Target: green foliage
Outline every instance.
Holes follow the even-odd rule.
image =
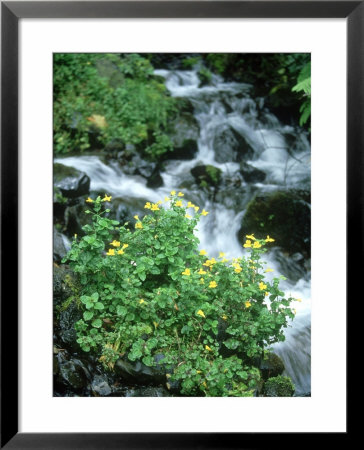
[[[143,155],[154,159],[166,152],[172,150],[172,144],[165,132],[168,117],[175,112],[175,100],[169,96],[163,83],[153,76],[153,68],[148,60],[136,54],[119,55],[115,54],[66,54],[56,53],[54,57],[54,148],[56,153],[68,153],[74,151],[84,151],[93,147],[100,148],[115,138],[125,144],[134,144]]]
[[[270,378],[265,382],[264,387],[264,392],[265,396],[274,397],[292,397],[294,393],[295,389],[294,385],[290,377],[283,376],[279,375],[279,376]]]
[[[200,81],[200,86],[210,85],[212,78],[212,74],[210,70],[205,67],[201,67],[198,72],[198,76]]]
[[[126,357],[132,361],[141,361],[148,366],[156,366],[156,355],[165,355],[158,363],[169,369],[166,377],[167,387],[173,382],[178,382],[183,395],[230,396],[251,396],[259,380],[259,371],[250,362],[253,357],[262,354],[264,347],[284,339],[283,330],[295,315],[290,305],[293,298],[285,298],[279,287],[279,277],[268,283],[264,278],[264,264],[260,258],[271,238],[258,240],[249,235],[245,246],[249,252],[248,256],[227,260],[221,252],[218,259],[209,258],[204,250],[198,251],[199,241],[193,233],[201,217],[209,213],[182,199],[183,194],[172,191],[170,198],[165,199],[166,207],[162,207],[162,201],[155,203],[146,202],[145,208],[150,212],[142,218],[135,216],[135,230],[106,217],[111,210],[103,209],[104,202],[111,200],[109,196],[86,199],[91,208],[85,212],[92,216],[92,224],[84,226],[85,236],[72,242],[72,246],[65,260],[79,276],[81,285],[80,300],[84,317],[76,323],[77,341],[83,350],[96,352],[105,366],[112,369],[118,357]]]
[[[297,83],[292,89],[293,92],[303,92],[302,96],[303,100],[300,110],[301,115],[300,118],[300,126],[304,125],[308,120],[311,114],[311,64],[309,61],[301,70],[297,79]]]

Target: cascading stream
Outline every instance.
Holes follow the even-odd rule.
[[[250,85],[235,83],[224,83],[218,76],[213,76],[212,85],[200,87],[197,71],[179,71],[157,70],[156,74],[164,77],[168,88],[172,96],[189,98],[194,108],[194,115],[200,126],[200,135],[198,141],[198,152],[193,160],[185,161],[168,161],[161,175],[164,183],[163,187],[151,189],[146,186],[146,180],[140,176],[126,175],[116,162],[103,163],[98,156],[80,156],[57,158],[55,161],[85,172],[91,178],[91,191],[102,191],[127,201],[129,205],[139,205],[146,201],[155,202],[169,195],[170,191],[178,188],[185,179],[190,176],[190,170],[198,165],[212,165],[220,169],[224,177],[233,177],[239,171],[239,162],[218,162],[214,140],[218,130],[222,127],[231,128],[244,138],[253,150],[253,154],[247,162],[252,166],[265,172],[267,177],[264,183],[249,184],[242,181],[245,194],[236,201],[230,191],[224,192],[221,187],[218,199],[212,200],[208,193],[201,190],[183,189],[186,200],[190,200],[211,213],[199,223],[197,234],[200,241],[200,248],[206,249],[209,255],[217,257],[220,251],[225,252],[228,258],[243,256],[244,251],[237,237],[247,203],[258,192],[271,191],[288,187],[310,189],[310,147],[305,134],[289,126],[282,126],[276,118],[263,108],[262,100],[253,100],[249,95]],[[303,303],[297,303],[297,315],[291,327],[287,329],[285,342],[274,345],[274,349],[284,360],[286,371],[296,385],[296,395],[310,392],[310,288],[309,273],[297,282],[293,282],[288,279],[281,283],[281,289],[295,297],[301,298]],[[263,258],[274,271],[274,276],[279,275],[279,265],[274,256],[274,252],[268,252]],[[246,230],[249,234],[255,230]]]

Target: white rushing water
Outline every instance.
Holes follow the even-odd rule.
[[[290,187],[310,189],[310,146],[305,135],[292,127],[281,125],[275,117],[263,108],[261,100],[256,101],[249,97],[250,86],[237,83],[224,83],[219,77],[213,76],[213,86],[199,87],[199,80],[196,71],[177,71],[157,70],[156,74],[163,76],[172,96],[188,98],[193,103],[195,117],[200,127],[200,135],[198,141],[198,152],[193,160],[185,161],[172,161],[166,164],[162,175],[164,186],[156,189],[147,188],[144,177],[126,175],[116,163],[103,163],[98,156],[83,156],[59,158],[54,161],[73,167],[86,173],[91,178],[91,190],[110,194],[115,198],[119,197],[129,204],[140,204],[146,201],[156,202],[169,194],[172,189],[177,190],[182,181],[190,175],[190,170],[197,165],[210,164],[221,169],[224,174],[230,176],[239,171],[239,163],[233,162],[217,163],[213,142],[218,129],[224,127],[234,129],[253,148],[253,155],[247,163],[266,173],[266,180],[262,183],[255,183],[253,187],[246,184],[246,197],[241,199],[241,206],[227,194],[214,202],[201,189],[195,191],[183,189],[186,201],[190,200],[211,213],[199,223],[197,234],[200,241],[200,248],[206,249],[209,255],[217,257],[219,251],[225,252],[228,258],[242,256],[244,251],[237,237],[247,202],[256,192],[269,191]],[[273,345],[275,350],[283,359],[287,374],[291,376],[296,386],[296,394],[310,393],[310,314],[311,308],[310,277],[308,273],[296,283],[288,279],[282,282],[280,289],[303,300],[295,306],[298,314],[286,332],[286,342]],[[280,275],[280,267],[272,252],[265,257],[269,267],[274,268],[274,276]]]

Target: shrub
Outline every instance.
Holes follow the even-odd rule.
[[[149,213],[143,217],[135,216],[134,231],[128,230],[128,223],[120,226],[119,222],[106,218],[110,210],[102,207],[112,197],[86,199],[91,208],[85,212],[92,216],[92,225],[84,225],[85,236],[80,239],[75,237],[70,251],[65,259],[79,276],[81,287],[80,299],[84,318],[76,323],[78,342],[83,350],[96,352],[105,367],[112,369],[118,358],[123,357],[153,367],[161,363],[169,369],[166,377],[167,387],[173,382],[179,382],[183,395],[230,396],[252,396],[260,376],[259,371],[249,361],[263,352],[264,347],[284,339],[283,329],[295,315],[290,305],[293,298],[285,298],[279,287],[279,277],[268,283],[264,278],[266,270],[260,258],[266,244],[274,240],[269,237],[259,240],[249,235],[244,245],[249,252],[248,256],[227,260],[222,252],[217,259],[208,256],[204,250],[198,250],[199,241],[193,232],[201,218],[209,213],[183,198],[183,194],[172,191],[170,197],[155,204],[147,202],[145,206]],[[224,355],[223,348],[228,350],[229,356]]]
[[[167,118],[175,113],[175,101],[168,93],[163,83],[153,76],[153,68],[148,60],[137,54],[127,54],[122,56],[117,54],[60,54],[54,54],[54,145],[55,153],[66,153],[74,151],[84,151],[93,147],[102,147],[115,138],[125,144],[134,144],[145,156],[155,159],[162,154],[173,149],[171,142],[166,134]]]

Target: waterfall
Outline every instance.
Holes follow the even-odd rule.
[[[213,143],[220,129],[231,129],[241,136],[253,151],[246,162],[252,166],[265,172],[266,178],[264,182],[254,183],[247,183],[241,180],[241,190],[237,199],[233,195],[234,188],[228,192],[221,191],[218,198],[214,199],[201,189],[183,189],[185,200],[190,200],[211,213],[200,222],[196,233],[200,241],[200,248],[206,249],[209,255],[217,257],[220,251],[225,252],[227,258],[238,257],[244,255],[244,250],[238,240],[237,236],[247,203],[258,192],[266,192],[290,187],[295,188],[310,189],[310,146],[305,133],[291,126],[282,125],[275,116],[265,109],[263,99],[252,99],[249,94],[251,86],[245,84],[224,82],[220,77],[213,75],[211,85],[200,87],[197,71],[178,71],[156,70],[155,73],[165,78],[166,85],[172,96],[190,99],[194,109],[194,115],[200,127],[197,152],[193,160],[183,161],[167,161],[161,174],[164,183],[162,187],[155,189],[147,188],[145,179],[140,176],[126,175],[116,162],[103,162],[99,156],[91,155],[58,158],[54,161],[84,171],[91,179],[91,190],[110,194],[115,198],[120,197],[130,205],[140,205],[147,201],[155,202],[169,195],[171,190],[177,190],[181,184],[190,174],[190,170],[196,166],[209,164],[221,169],[224,177],[234,177],[239,171],[239,162],[221,162]],[[296,396],[310,391],[310,274],[306,273],[299,281],[287,279],[281,283],[281,289],[295,297],[301,298],[302,302],[296,305],[297,315],[285,332],[286,340],[273,346],[274,350],[281,356],[285,363],[286,371],[296,386]],[[274,276],[279,276],[280,270],[274,252],[268,252],[263,258],[274,271]]]

